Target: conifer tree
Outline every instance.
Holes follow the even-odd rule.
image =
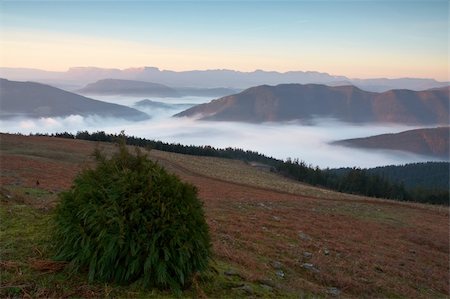
[[[168,173],[156,163],[150,160],[137,149],[135,154],[130,153],[124,142],[119,147],[119,151],[109,158],[99,151],[95,152],[97,163],[96,169],[86,169],[77,176],[71,189],[59,195],[61,200],[57,207],[55,217],[55,238],[58,250],[57,259],[70,261],[78,270],[87,269],[89,280],[110,281],[121,283],[139,282],[146,287],[169,288],[177,292],[187,285],[194,274],[207,268],[211,248],[208,228],[205,218],[201,201],[197,198],[197,191],[194,186],[180,181],[176,176]]]

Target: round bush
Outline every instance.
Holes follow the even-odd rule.
[[[125,145],[121,145],[118,152],[109,159],[96,150],[97,165],[95,169],[86,169],[77,176],[72,187],[69,191],[61,193],[55,216],[55,238],[58,250],[57,258],[69,261],[78,269],[83,268],[88,269],[89,280],[112,281],[120,283],[130,283],[138,280],[146,287],[154,286],[179,290],[189,282],[195,272],[205,270],[208,264],[211,249],[208,227],[205,220],[202,204],[198,198],[196,188],[192,185],[181,182],[176,176],[169,174],[160,166],[138,151],[134,155],[128,152]]]

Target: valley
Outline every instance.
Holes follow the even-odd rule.
[[[449,5],[446,0],[382,1],[208,1],[122,1],[1,1],[0,17],[0,298],[150,298],[159,299],[188,298],[208,299],[261,298],[285,299],[450,298],[450,82],[448,69]]]

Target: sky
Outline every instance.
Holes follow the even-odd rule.
[[[61,71],[77,66],[94,66],[108,68],[123,68],[150,66],[171,70],[233,69],[243,71],[253,71],[257,69],[280,71],[317,71],[354,78],[367,78],[384,77],[388,78],[409,77],[431,78],[449,82],[449,4],[448,0],[382,1],[355,0],[351,1],[328,0],[308,1],[143,1],[0,1],[0,67],[22,67]]]

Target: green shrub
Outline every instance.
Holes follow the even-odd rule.
[[[78,269],[87,269],[89,280],[112,281],[125,284],[137,281],[147,287],[169,288],[176,291],[188,285],[194,273],[205,270],[208,264],[211,249],[208,227],[205,220],[202,203],[198,200],[196,187],[182,182],[175,176],[167,173],[164,169],[137,150],[135,155],[128,152],[125,145],[121,145],[118,152],[109,159],[96,150],[97,165],[95,169],[86,169],[78,175],[69,191],[61,193],[55,216],[55,238],[58,250],[57,259],[70,261]]]

